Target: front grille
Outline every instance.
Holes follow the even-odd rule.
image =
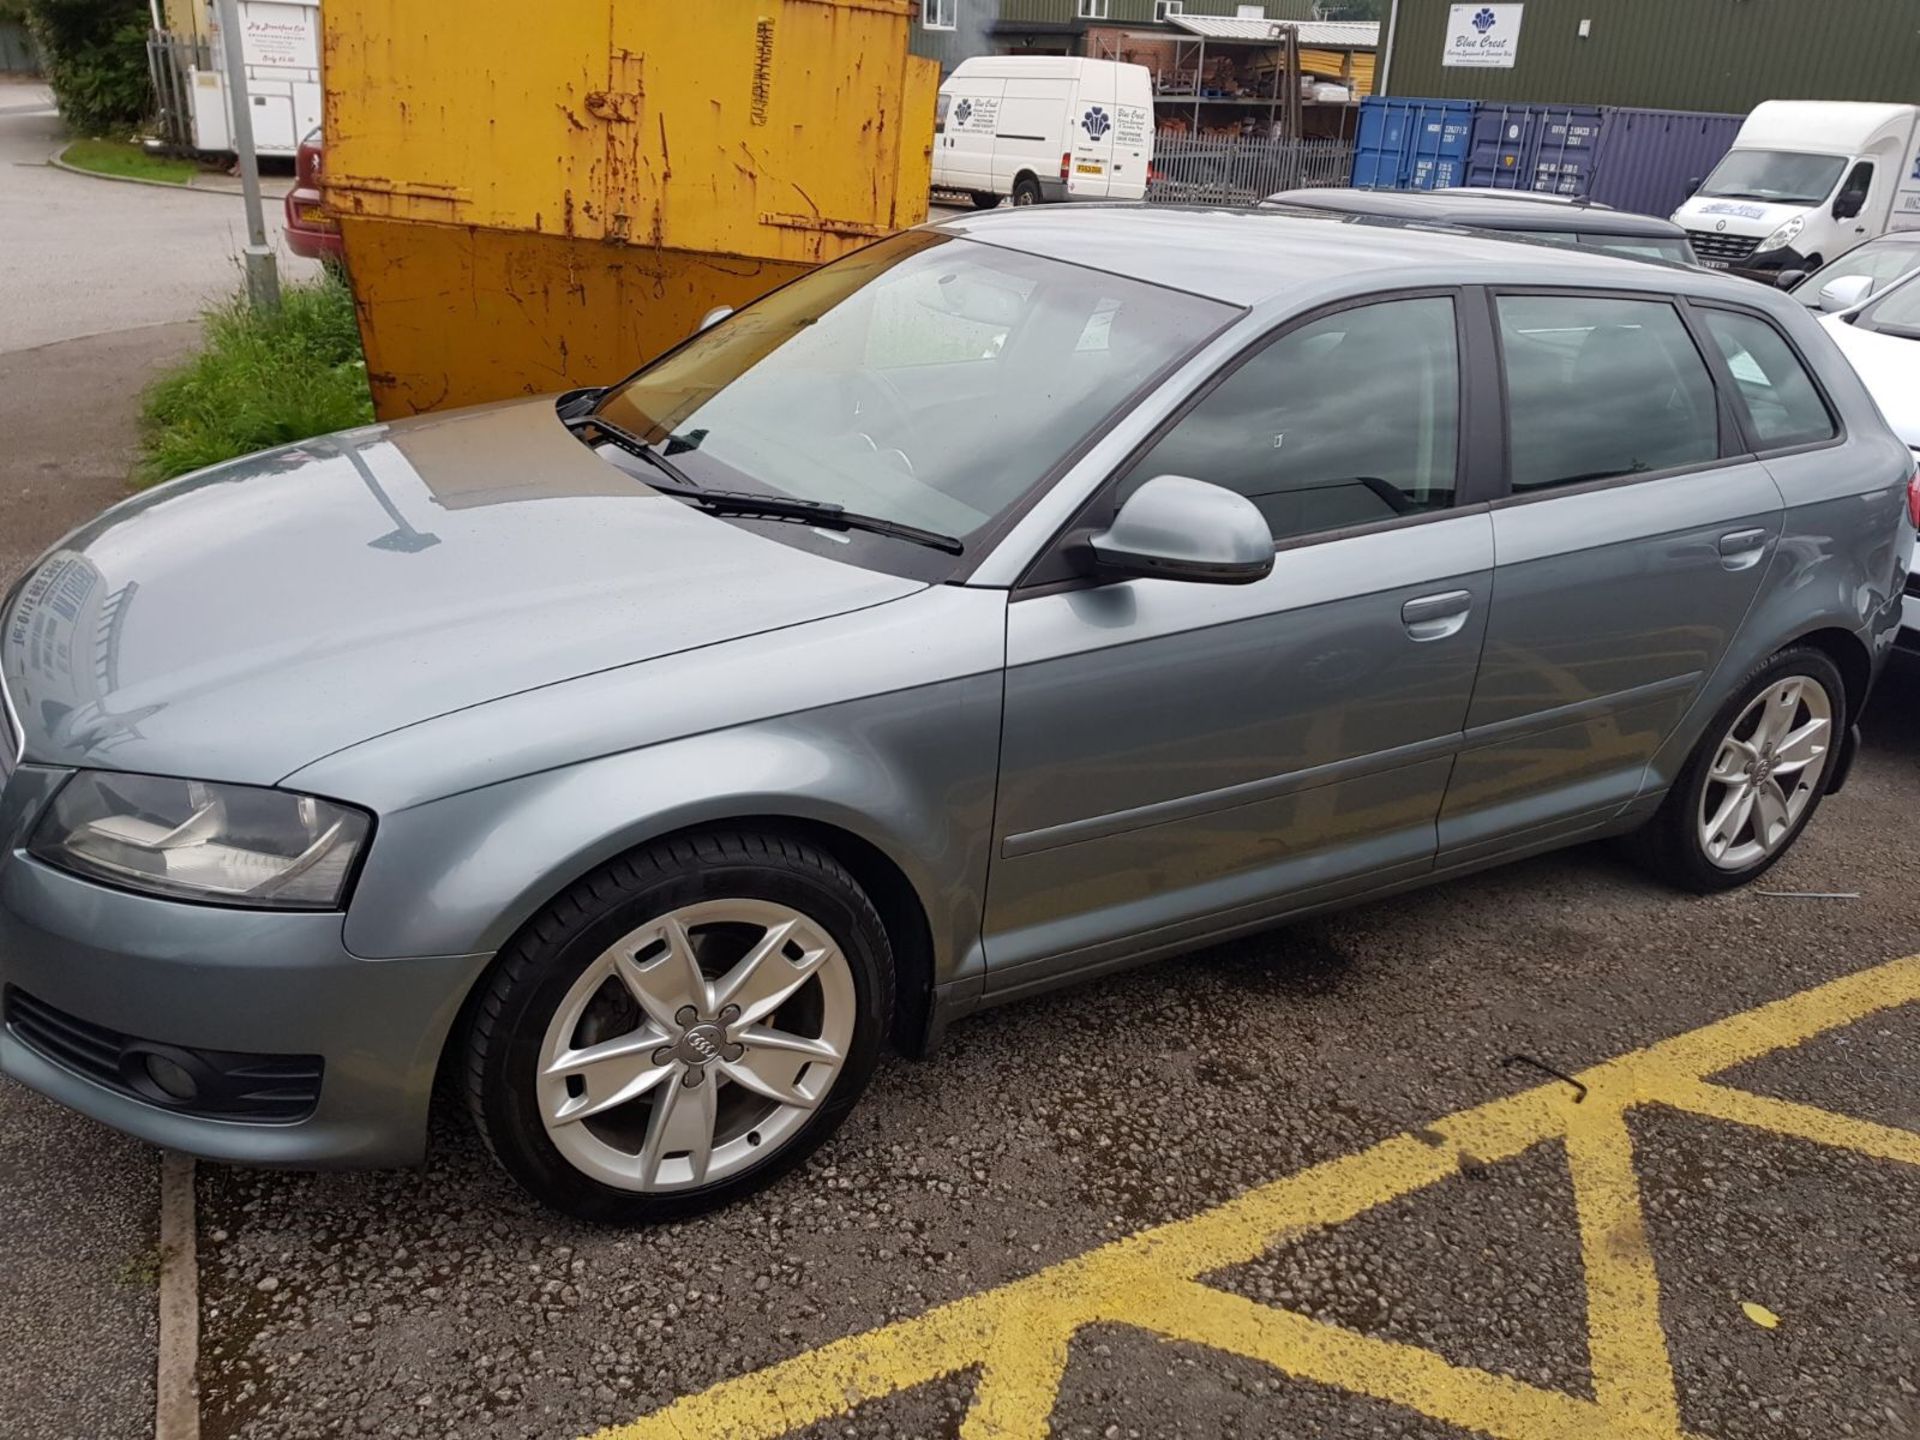
[[[1697,255],[1702,259],[1735,263],[1746,259],[1756,250],[1758,238],[1715,232],[1688,230],[1687,235]]]
[[[111,1090],[177,1112],[201,1117],[287,1124],[309,1117],[318,1103],[323,1064],[321,1056],[257,1054],[201,1049],[139,1039],[78,1018],[11,986],[5,992],[6,1026],[20,1041],[53,1063]],[[149,1067],[155,1059],[175,1068],[162,1074],[184,1073],[194,1084],[190,1098],[164,1089]]]

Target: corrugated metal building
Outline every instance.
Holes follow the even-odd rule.
[[[1512,68],[1467,68],[1442,65],[1452,0],[1399,0],[1384,89],[1392,95],[1745,112],[1770,97],[1920,102],[1920,0],[1526,0]]]
[[[1133,30],[1172,29],[1165,19],[1170,10],[1197,16],[1234,16],[1253,7],[1245,0],[919,0],[920,13],[911,42],[913,53],[935,59],[947,73],[962,59],[985,54],[1089,54],[1086,41],[1088,29],[1118,26]],[[1267,19],[1311,20],[1316,12],[1311,0],[1255,0]]]

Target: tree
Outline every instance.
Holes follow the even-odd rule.
[[[136,125],[150,114],[153,99],[145,45],[150,21],[147,0],[23,0],[27,27],[38,47],[57,106],[70,129],[85,136],[109,133]]]

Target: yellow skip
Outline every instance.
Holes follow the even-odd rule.
[[[1009,1284],[816,1349],[669,1404],[646,1417],[600,1432],[593,1440],[770,1440],[906,1388],[978,1367],[962,1440],[1038,1440],[1046,1435],[1072,1338],[1086,1324],[1116,1323],[1270,1364],[1285,1373],[1405,1406],[1448,1424],[1508,1440],[1684,1440],[1626,1119],[1633,1107],[1654,1104],[1881,1158],[1920,1166],[1920,1134],[1711,1084],[1707,1077],[1889,1008],[1920,1000],[1920,955],[1870,969],[1597,1065],[1579,1076],[1585,1099],[1559,1081],[1454,1114],[1427,1127],[1264,1185],[1187,1220],[1140,1232]],[[1339,1223],[1459,1173],[1464,1157],[1495,1164],[1554,1138],[1565,1144],[1578,1213],[1595,1399],[1589,1400],[1448,1361],[1427,1350],[1362,1335],[1205,1286],[1196,1277],[1252,1259],[1289,1231]],[[1747,1317],[1771,1330],[1780,1318],[1747,1301]]]

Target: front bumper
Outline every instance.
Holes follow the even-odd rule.
[[[1792,246],[1771,250],[1754,252],[1744,259],[1724,268],[1729,273],[1773,286],[1784,272],[1793,271],[1811,272],[1823,263],[1820,256],[1803,254]]]
[[[41,864],[22,853],[30,820],[62,774],[26,765],[0,790],[0,988],[93,1026],[167,1049],[321,1057],[319,1096],[304,1118],[283,1122],[218,1118],[124,1092],[65,1062],[24,1024],[0,1023],[0,1071],[97,1120],[157,1145],[219,1160],[289,1166],[416,1164],[424,1152],[427,1113],[440,1052],[465,995],[489,956],[372,961],[345,950],[341,914],[262,912],[181,903],[116,891]]]

